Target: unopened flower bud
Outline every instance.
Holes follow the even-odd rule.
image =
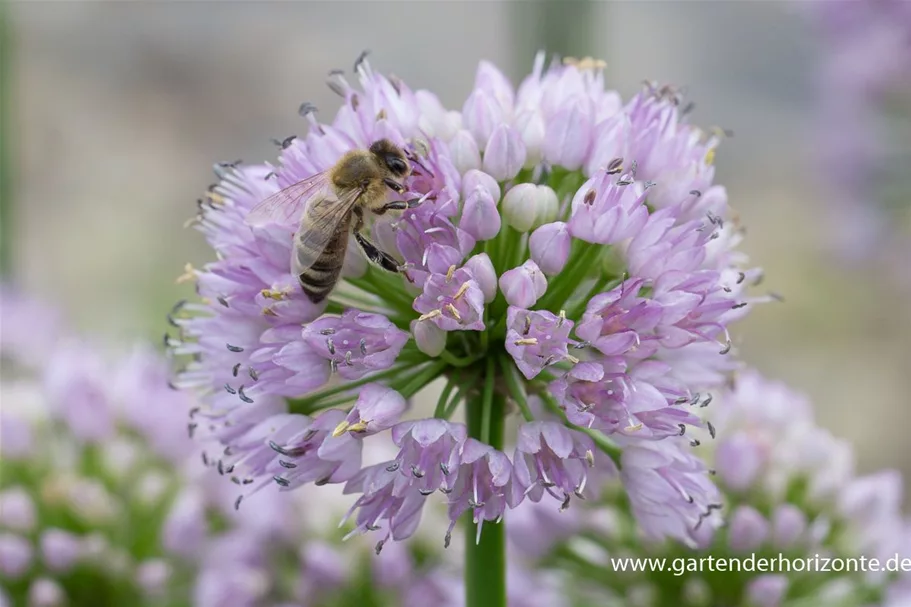
[[[785,503],[778,506],[772,516],[772,541],[777,548],[784,549],[791,547],[800,541],[807,529],[807,521],[806,514],[799,508],[792,504]]]
[[[753,551],[759,548],[767,538],[769,531],[769,524],[762,514],[750,506],[743,506],[737,507],[731,518],[729,528],[729,541],[731,549],[736,552],[746,552]]]
[[[545,122],[539,111],[534,110],[524,112],[516,117],[514,126],[519,133],[522,140],[526,148],[526,155],[525,168],[530,168],[541,162],[543,155],[542,148],[545,135]]]
[[[486,144],[483,159],[484,170],[499,181],[505,181],[516,176],[525,164],[526,158],[526,149],[518,132],[508,125],[502,124],[494,130]]]
[[[719,445],[716,455],[716,469],[718,477],[727,487],[735,491],[745,491],[752,485],[758,476],[762,467],[763,458],[758,445],[746,434],[738,432],[729,436]]]
[[[507,301],[510,305],[522,308],[529,308],[535,304],[539,298],[543,296],[547,288],[547,281],[537,264],[529,259],[523,265],[505,272],[500,278],[499,285],[504,294]]]
[[[538,189],[535,184],[523,183],[515,186],[506,192],[502,205],[504,219],[508,225],[520,232],[528,232],[536,222],[538,208]]]
[[[487,141],[497,126],[503,122],[504,112],[497,100],[487,91],[477,88],[468,98],[463,106],[462,117],[464,127],[479,145]]]
[[[70,570],[82,555],[82,543],[79,537],[69,532],[59,529],[52,528],[44,531],[39,540],[41,558],[48,569],[55,572],[62,573]]]
[[[0,574],[9,579],[14,579],[25,573],[29,567],[32,559],[32,546],[26,539],[14,534],[5,533],[0,535]]]
[[[567,262],[570,254],[571,240],[567,224],[563,222],[555,222],[543,225],[534,231],[529,238],[529,246],[532,260],[538,265],[545,274],[552,275],[559,273],[563,269]]]
[[[170,564],[161,559],[150,559],[139,564],[136,571],[136,580],[139,586],[148,596],[157,596],[164,592],[173,572]]]
[[[747,604],[750,607],[779,607],[786,593],[789,583],[786,576],[778,574],[770,574],[766,575],[762,575],[753,579],[748,583],[747,592]]]
[[[461,127],[461,116],[459,112],[446,110],[435,94],[425,90],[415,91],[415,98],[421,111],[418,125],[421,131],[429,137],[436,137],[446,142],[450,141],[455,134]]]
[[[579,103],[573,103],[567,107],[563,107],[547,124],[543,146],[544,158],[548,163],[561,166],[569,170],[576,170],[580,168],[587,157],[591,143],[592,130],[591,117]]]
[[[47,578],[39,578],[33,581],[29,589],[28,598],[28,607],[56,607],[64,605],[66,601],[65,593],[59,584],[54,580]]]
[[[470,133],[463,129],[457,132],[449,143],[450,153],[453,165],[461,174],[473,169],[478,169],[481,165],[481,158],[479,148],[477,143]]]
[[[501,219],[496,204],[496,200],[492,198],[489,192],[482,187],[478,187],[469,194],[464,203],[460,227],[477,240],[482,241],[491,239],[497,235],[501,227]]]
[[[446,331],[442,330],[435,324],[431,322],[415,320],[411,322],[411,330],[418,348],[422,352],[432,357],[439,356],[445,348],[447,336]]]
[[[536,203],[537,211],[535,221],[533,228],[555,221],[558,215],[559,209],[559,202],[555,191],[547,185],[538,185]]]
[[[494,65],[488,61],[481,60],[479,64],[475,78],[475,89],[484,90],[490,98],[494,99],[504,113],[505,116],[511,113],[513,107],[515,95],[512,85],[502,72]]]
[[[465,262],[464,267],[470,271],[474,279],[478,284],[484,296],[485,303],[491,302],[495,299],[497,290],[497,275],[489,256],[485,253],[481,253],[472,257]]]
[[[467,198],[479,187],[485,189],[494,200],[500,200],[501,190],[497,180],[490,175],[480,170],[469,170],[463,177],[461,182],[462,194],[463,198]]]
[[[34,528],[36,516],[34,504],[28,493],[22,487],[14,487],[0,493],[0,526],[16,531],[27,532]]]

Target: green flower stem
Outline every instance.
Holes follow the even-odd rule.
[[[539,394],[549,409],[563,420],[565,425],[570,428],[588,435],[599,449],[610,457],[618,468],[621,469],[621,456],[622,450],[601,432],[597,430],[578,426],[568,421],[563,410],[559,406],[553,396],[547,393],[545,388]]]
[[[573,245],[573,249],[565,270],[559,281],[555,281],[555,288],[549,289],[538,303],[537,308],[542,309],[554,310],[560,308],[573,294],[576,288],[590,271],[592,267],[598,267],[597,260],[603,249],[602,245],[598,245],[576,241]]]
[[[525,420],[529,422],[534,421],[534,417],[529,407],[524,389],[517,375],[518,372],[515,366],[509,358],[504,356],[499,359],[510,395],[517,404]]]
[[[443,418],[452,393],[456,387],[456,382],[450,378],[441,393],[434,411],[434,418]]]
[[[395,382],[391,383],[392,387],[401,393],[403,397],[409,398],[422,389],[429,383],[438,377],[447,367],[447,363],[441,360],[433,362],[418,373],[410,376],[406,383],[399,388],[399,383]]]
[[[289,408],[292,413],[306,413],[323,408],[319,403],[324,400],[368,383],[405,373],[413,365],[397,365],[387,370],[363,377],[357,380],[347,381],[333,388],[328,389],[297,399],[288,399]]]
[[[479,542],[476,542],[477,525],[469,518],[465,538],[465,567],[466,607],[507,607],[506,583],[505,523],[485,522]],[[469,436],[486,442],[495,448],[503,450],[505,399],[495,391],[496,371],[495,361],[492,357],[487,360],[484,390],[482,400],[468,401],[466,414]]]
[[[467,367],[473,364],[482,358],[483,358],[483,355],[470,357],[458,357],[447,350],[443,350],[440,355],[441,359],[451,366],[459,368]]]

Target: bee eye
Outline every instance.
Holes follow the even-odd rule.
[[[403,176],[407,173],[408,167],[404,160],[396,156],[390,156],[392,155],[386,157],[385,161],[389,169],[396,175]]]

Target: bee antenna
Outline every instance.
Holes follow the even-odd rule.
[[[354,63],[353,69],[355,73],[357,73],[371,51],[368,49],[364,49],[366,50],[362,51]]]
[[[300,106],[298,110],[299,116],[305,117],[310,114],[319,111],[312,103],[308,102],[303,102]]]

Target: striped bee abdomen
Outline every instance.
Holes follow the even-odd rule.
[[[343,229],[338,231],[321,252],[315,255],[314,261],[307,267],[301,268],[298,277],[301,287],[310,300],[314,303],[318,303],[324,300],[334,287],[338,280],[343,266],[349,234],[349,229]]]

